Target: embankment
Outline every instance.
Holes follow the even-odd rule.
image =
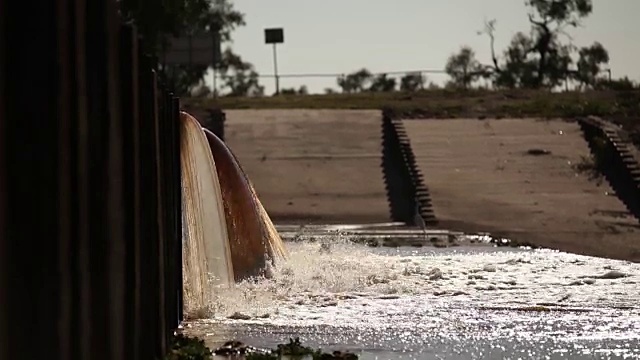
[[[405,119],[404,122],[419,168],[428,174],[428,185],[441,226],[463,231],[485,231],[520,241],[571,252],[640,261],[640,231],[637,221],[617,197],[606,181],[598,182],[577,171],[577,165],[589,161],[589,149],[577,122],[558,120],[512,119],[489,120],[465,119],[435,120],[431,119]]]

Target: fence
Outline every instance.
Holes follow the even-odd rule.
[[[120,23],[113,0],[69,0],[22,2],[0,0],[0,359],[143,359],[162,358],[170,336],[182,318],[181,229],[181,200],[178,113],[179,101],[158,86],[153,60],[142,53],[135,29]]]
[[[346,77],[349,73],[303,73],[295,74],[279,74],[278,79],[281,89],[288,93],[295,91],[299,91],[301,87],[305,87],[308,94],[321,94],[329,92],[341,93],[343,91],[338,84],[339,80]],[[437,87],[443,87],[450,78],[444,70],[428,69],[419,69],[417,70],[389,71],[390,72],[375,72],[371,73],[372,78],[367,82],[367,86],[371,86],[371,80],[381,75],[385,75],[387,79],[393,79],[395,82],[395,90],[401,90],[402,77],[410,75],[416,77],[421,75],[423,82],[418,88],[427,89]],[[229,88],[225,87],[225,77],[219,73],[215,74],[212,71],[205,76],[205,81],[209,89],[199,89],[205,92],[194,91],[194,95],[199,96],[214,96],[207,91],[214,88],[214,84],[218,94],[223,95],[229,91]],[[275,93],[275,88],[276,76],[273,74],[258,74],[258,83],[265,88],[264,95],[271,95]],[[479,84],[488,86],[488,82],[482,82]]]

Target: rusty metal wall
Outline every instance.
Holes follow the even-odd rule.
[[[134,27],[121,24],[113,0],[69,0],[22,2],[0,0],[0,359],[162,359],[171,335],[182,317],[181,204],[179,141],[179,102],[158,83],[153,59],[143,53]]]

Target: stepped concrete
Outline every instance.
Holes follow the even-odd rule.
[[[336,110],[226,110],[225,140],[254,184],[262,202],[274,221],[280,222],[329,223],[360,223],[389,221],[390,215],[381,166],[381,112],[377,110],[366,111]]]
[[[440,222],[440,227],[463,231],[490,232],[516,240],[578,253],[640,261],[640,230],[637,223],[604,180],[600,186],[583,174],[577,174],[573,166],[589,156],[589,150],[577,123],[558,120],[512,119],[488,120],[453,119],[449,120],[403,120],[420,170],[429,189],[434,210]],[[546,155],[532,155],[527,152],[536,149],[551,151]]]

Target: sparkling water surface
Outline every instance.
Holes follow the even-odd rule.
[[[372,248],[329,237],[315,242],[286,243],[291,257],[274,267],[271,278],[244,282],[231,289],[218,289],[209,309],[209,318],[187,322],[186,328],[189,333],[204,337],[208,345],[215,347],[227,340],[238,339],[252,346],[271,348],[297,335],[305,345],[331,350],[351,350],[364,359],[640,359],[640,264],[582,256],[554,251],[487,247],[419,248]]]

